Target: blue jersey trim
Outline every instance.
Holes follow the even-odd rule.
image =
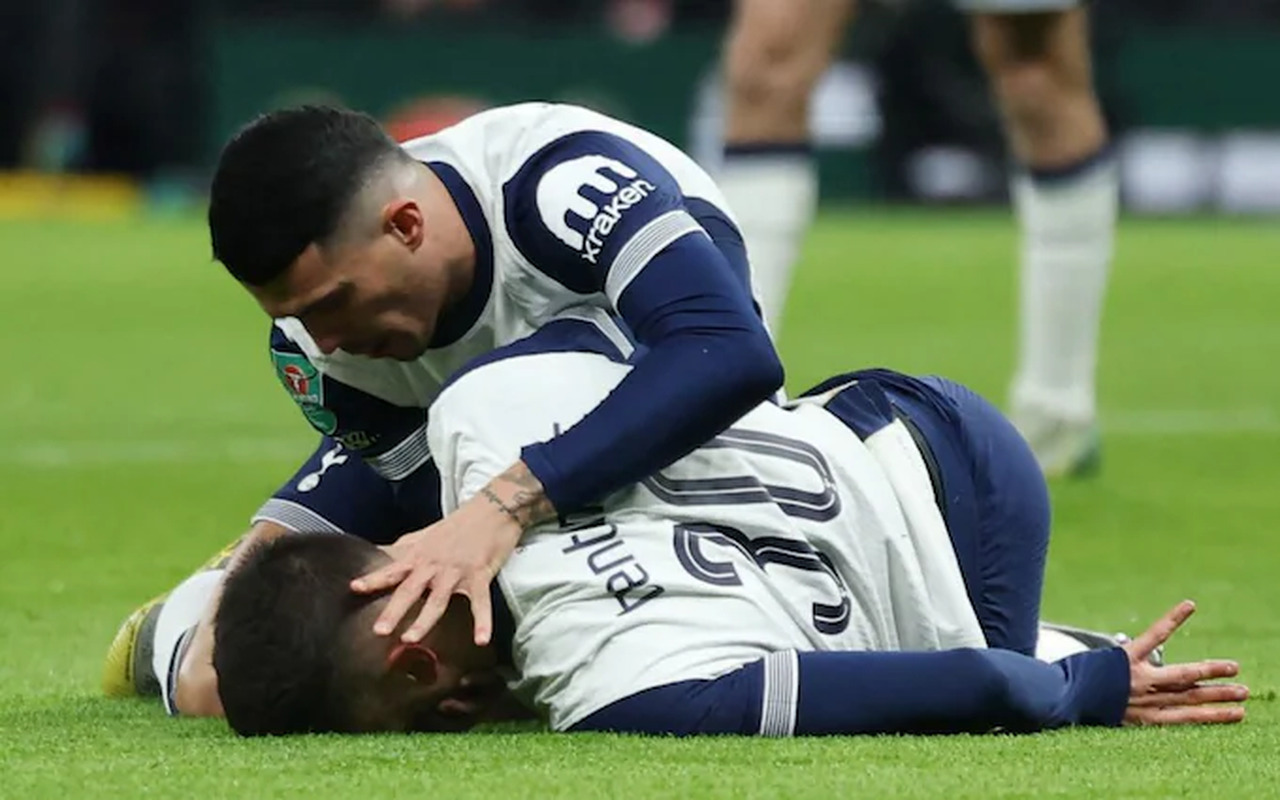
[[[429,347],[435,349],[446,347],[457,342],[476,324],[488,302],[494,281],[494,254],[490,229],[482,208],[474,192],[455,168],[444,162],[433,161],[425,163],[445,186],[458,209],[475,247],[475,265],[471,289],[461,303],[446,310],[439,319]]]

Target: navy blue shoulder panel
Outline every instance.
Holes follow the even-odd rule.
[[[430,461],[406,479],[396,482],[383,478],[363,460],[332,439],[325,436],[313,454],[273,495],[259,513],[299,531],[337,529],[380,545],[389,544],[405,534],[425,527],[441,518],[439,475]]]
[[[578,131],[550,142],[529,158],[503,187],[506,226],[517,248],[534,267],[575,293],[589,294],[601,291],[614,259],[635,233],[659,216],[683,207],[683,198],[676,179],[653,156],[635,144],[616,135],[600,131]]]
[[[717,734],[746,735],[759,734],[764,687],[764,665],[761,659],[711,680],[688,680],[654,687],[626,697],[602,708],[572,726],[569,730],[683,736]]]
[[[438,322],[430,344],[430,348],[442,348],[457,342],[475,325],[485,308],[492,290],[494,271],[494,253],[490,228],[482,207],[471,187],[454,167],[444,162],[435,161],[425,163],[443,184],[454,202],[471,237],[475,251],[475,269],[471,289],[461,302],[445,311]]]

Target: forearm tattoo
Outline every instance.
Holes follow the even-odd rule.
[[[479,491],[482,496],[512,519],[523,528],[526,524],[524,519],[517,509],[506,503],[491,489],[487,485]]]
[[[518,462],[481,490],[482,495],[521,526],[525,528],[556,516],[556,511],[545,495],[541,483],[523,462]],[[505,489],[504,484],[509,484],[514,491],[504,491],[500,494],[495,489]]]

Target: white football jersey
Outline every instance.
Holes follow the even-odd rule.
[[[942,529],[926,470],[905,429],[883,458],[867,444],[817,401],[785,407],[764,403],[714,440],[641,483],[607,497],[600,509],[529,530],[497,579],[514,619],[513,656],[518,677],[511,687],[562,731],[607,704],[651,687],[683,680],[713,678],[774,652],[790,650],[921,650],[985,646],[949,540]],[[490,361],[464,374],[442,392],[431,411],[428,437],[441,477],[443,511],[450,512],[513,462],[525,444],[548,439],[577,422],[614,388],[631,367],[598,353],[536,352]],[[909,449],[919,469],[888,468]],[[930,537],[918,520],[931,513],[935,524]]]
[[[367,358],[338,351],[325,356],[296,318],[276,321],[271,353],[282,382],[315,427],[360,454],[383,476],[398,481],[428,458],[422,415],[390,432],[361,423],[360,416],[386,418],[387,408],[349,417],[330,396],[350,389],[390,408],[426,409],[447,377],[470,359],[528,334],[570,306],[580,308],[622,346],[630,335],[608,313],[626,288],[660,250],[684,236],[707,236],[725,253],[736,276],[749,285],[749,270],[732,215],[712,179],[676,146],[648,132],[580,107],[532,102],[485,111],[440,132],[405,143],[404,150],[431,168],[451,193],[477,246],[476,286],[457,311],[462,323],[438,332],[433,347],[412,363]]]

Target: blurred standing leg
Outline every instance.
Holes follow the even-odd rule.
[[[832,59],[854,11],[854,0],[736,0],[723,54],[726,95],[725,159],[718,180],[741,227],[766,321],[775,333],[779,330],[798,248],[812,221],[817,198],[817,176],[810,148],[808,124],[810,94]]]
[[[1093,82],[1086,11],[1065,0],[970,0],[961,4],[972,13],[973,42],[999,107],[1010,150],[1019,167],[1013,186],[1014,201],[1022,232],[1019,361],[1012,385],[1011,416],[1029,442],[1047,476],[1081,474],[1097,466],[1098,451],[1095,386],[1100,317],[1112,255],[1117,207],[1118,177]]]

